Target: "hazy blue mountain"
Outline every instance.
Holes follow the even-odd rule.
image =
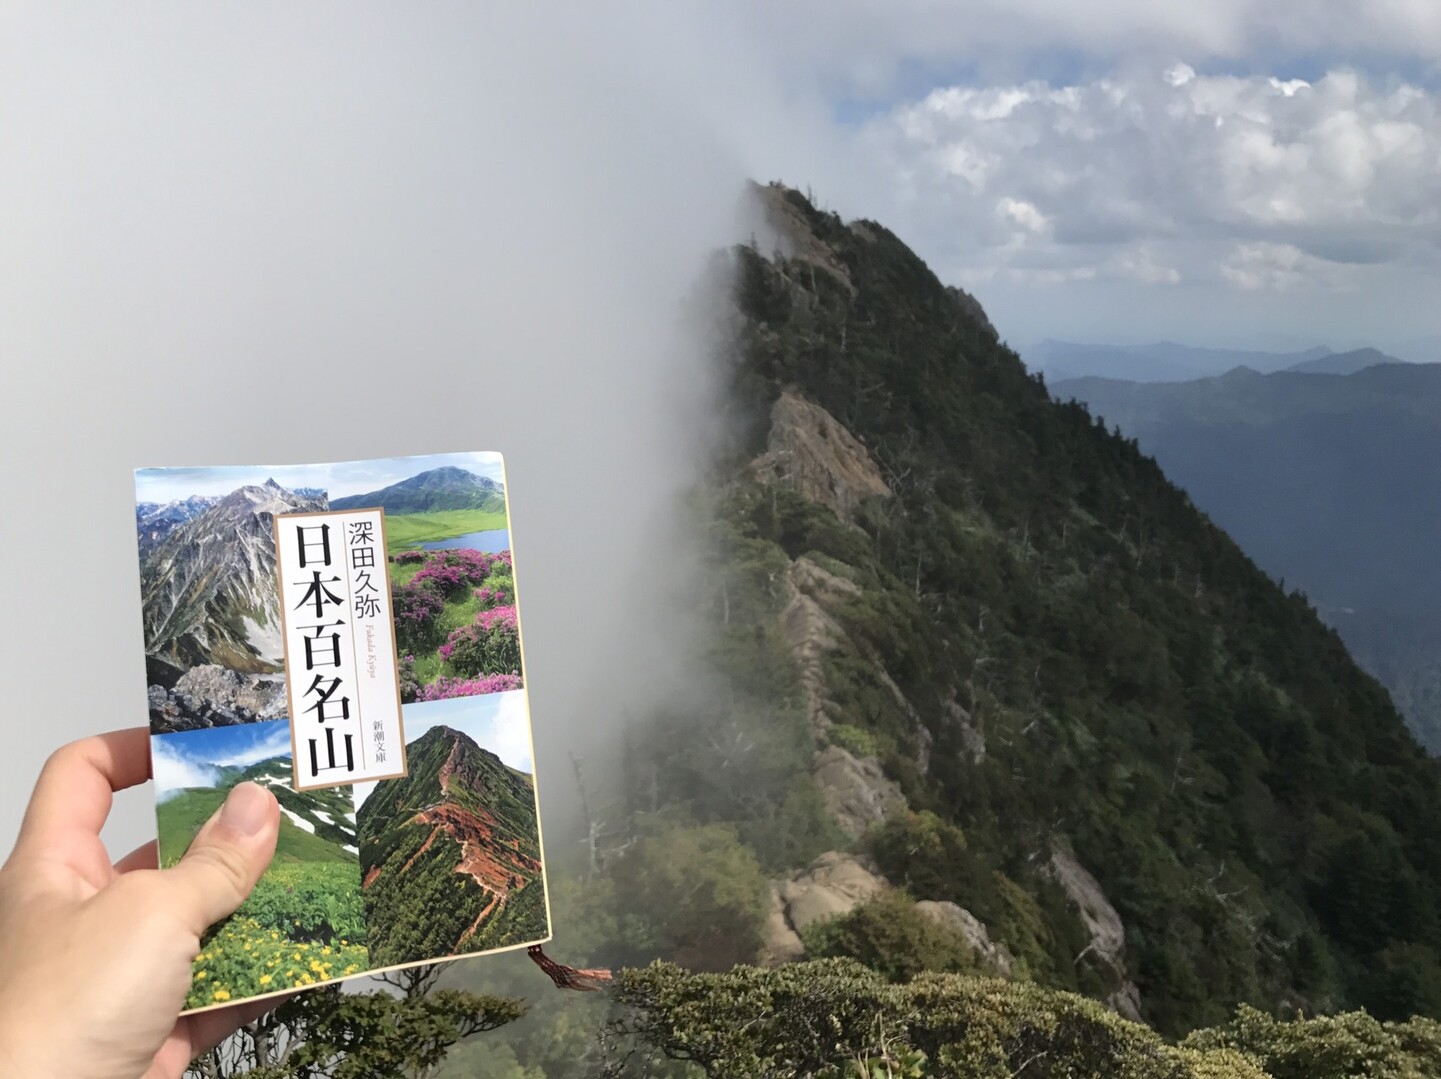
[[[1142,382],[1166,382],[1185,381],[1214,376],[1238,367],[1246,367],[1265,373],[1323,360],[1333,354],[1331,349],[1319,346],[1297,351],[1259,351],[1203,348],[1168,342],[1137,345],[1086,344],[1046,340],[1026,350],[1023,358],[1030,369],[1042,371],[1050,383],[1088,376]]]
[[[1292,372],[1322,374],[1349,375],[1382,364],[1392,364],[1404,362],[1377,349],[1366,347],[1338,353],[1333,353],[1299,363],[1286,369]]]

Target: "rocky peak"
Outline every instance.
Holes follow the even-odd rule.
[[[753,192],[765,223],[771,232],[770,238],[781,257],[820,268],[840,281],[853,296],[856,290],[846,267],[833,248],[818,238],[806,215],[818,212],[808,206],[802,207],[791,190],[780,184],[770,184],[763,187],[756,185]]]
[[[999,341],[999,334],[989,319],[979,301],[972,295],[959,287],[947,286],[946,292],[964,316],[975,324],[993,341]]]

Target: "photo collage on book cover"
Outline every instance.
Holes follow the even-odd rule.
[[[270,787],[281,807],[280,833],[274,860],[245,904],[203,939],[186,1008],[195,1009],[363,974],[369,970],[545,940],[549,930],[503,473],[499,454],[475,453],[277,468],[148,469],[137,471],[137,523],[160,865],[174,864],[235,784],[250,780]],[[276,515],[372,507],[383,508],[408,772],[400,778],[299,792],[294,789],[274,524]]]

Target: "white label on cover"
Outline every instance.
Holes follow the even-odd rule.
[[[297,790],[336,786],[405,775],[404,742],[383,511],[371,509],[276,515],[275,522],[295,784]]]

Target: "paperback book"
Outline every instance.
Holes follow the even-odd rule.
[[[504,464],[499,454],[481,452],[278,467],[147,468],[136,471],[136,519],[160,865],[174,865],[235,784],[251,780],[270,788],[281,808],[280,835],[273,861],[242,908],[203,937],[185,1010],[197,1011],[400,967],[538,945],[551,934]]]

